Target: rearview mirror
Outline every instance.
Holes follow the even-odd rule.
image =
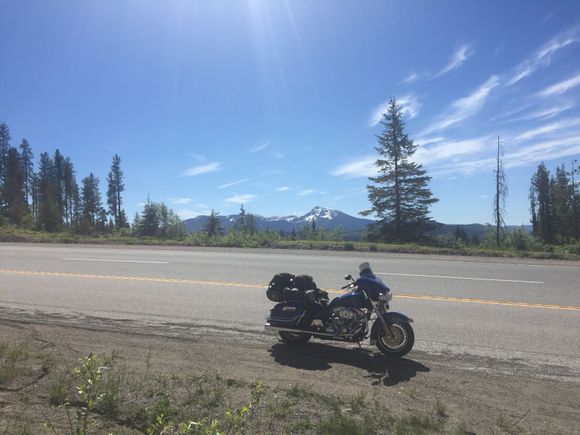
[[[346,274],[348,275],[345,275],[344,279],[347,280],[352,280],[352,278],[351,274]]]

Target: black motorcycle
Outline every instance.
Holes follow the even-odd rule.
[[[410,324],[414,321],[403,314],[389,311],[389,302],[392,298],[389,288],[374,274],[364,275],[355,281],[350,274],[345,277],[350,283],[341,288],[347,292],[329,302],[327,293],[318,289],[310,276],[306,275],[299,276],[284,273],[275,275],[268,287],[267,295],[270,300],[278,303],[271,311],[265,325],[266,330],[277,331],[284,342],[291,344],[305,343],[312,337],[320,339],[360,343],[370,337],[370,345],[375,344],[386,356],[401,357],[411,351],[414,343],[414,333]],[[370,333],[368,326],[372,322]]]

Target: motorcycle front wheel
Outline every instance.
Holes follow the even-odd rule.
[[[386,332],[382,326],[379,329],[376,345],[383,354],[394,357],[401,357],[410,352],[414,344],[414,332],[410,324],[405,322],[389,324],[391,335]]]
[[[302,333],[297,333],[291,332],[279,331],[279,335],[284,342],[288,344],[301,344],[305,343],[310,340],[312,334]]]

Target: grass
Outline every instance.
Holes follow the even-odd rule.
[[[23,374],[23,370],[19,368],[12,366],[0,366],[0,386],[6,385],[16,378]]]
[[[9,225],[0,226],[0,242],[62,243],[67,244],[141,245],[211,247],[263,248],[371,252],[422,254],[435,255],[449,255],[549,259],[580,260],[580,244],[565,246],[542,246],[527,250],[486,248],[482,246],[456,246],[448,247],[413,244],[379,243],[359,241],[286,240],[277,233],[273,232],[260,232],[254,235],[242,235],[230,233],[224,236],[214,238],[198,233],[191,234],[178,239],[166,239],[147,237],[140,237],[114,234],[94,235],[83,235],[67,232],[59,232],[51,233],[28,230]]]
[[[41,351],[33,351],[26,343],[12,343],[0,342],[0,386],[5,387],[9,385],[12,389],[19,386],[15,385],[10,385],[13,381],[26,378],[30,373],[42,373],[48,370],[48,367],[52,364],[51,357]]]
[[[439,399],[437,399],[434,405],[433,410],[434,414],[438,417],[440,418],[444,418],[448,417],[446,405]]]
[[[395,433],[398,435],[418,435],[427,434],[435,432],[442,432],[444,428],[444,424],[440,421],[428,415],[414,415],[412,416],[404,417],[395,424]]]
[[[430,414],[417,413],[398,417],[376,398],[371,398],[364,391],[357,394],[326,394],[304,385],[292,385],[286,388],[264,386],[258,381],[228,377],[209,371],[193,374],[156,371],[150,363],[150,356],[140,364],[130,364],[117,354],[107,357],[90,354],[79,360],[76,367],[64,367],[62,362],[50,370],[47,381],[37,385],[34,389],[51,413],[50,421],[43,412],[45,428],[58,433],[116,433],[120,426],[152,435],[164,433],[237,434],[269,433],[350,434],[377,434],[382,433],[417,434],[454,431],[446,417],[448,412],[444,404],[438,400]],[[8,344],[0,341],[0,360],[17,363],[43,360],[41,354],[22,344]],[[9,382],[13,377],[22,375],[17,366],[2,364],[0,368],[0,381]],[[33,433],[34,421],[22,421],[18,433]],[[21,411],[14,410],[13,418]]]

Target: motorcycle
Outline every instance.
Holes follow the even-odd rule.
[[[394,357],[402,357],[411,351],[414,343],[414,332],[411,326],[412,319],[403,314],[389,311],[389,302],[393,299],[390,290],[380,279],[373,275],[361,277],[355,281],[350,274],[344,277],[349,283],[341,288],[347,292],[328,302],[327,293],[316,289],[299,292],[294,289],[285,288],[281,294],[301,294],[303,298],[278,296],[269,298],[279,303],[275,305],[266,321],[265,330],[277,331],[284,342],[290,344],[305,344],[312,336],[318,339],[360,343],[370,337],[370,344],[375,345],[383,354]],[[372,322],[370,333],[368,326]],[[273,289],[271,282],[269,292]]]

